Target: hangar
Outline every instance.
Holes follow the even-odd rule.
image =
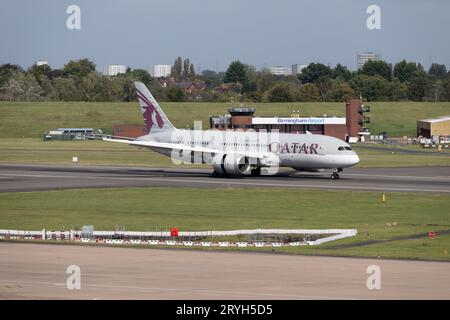
[[[280,132],[291,133],[306,133],[321,134],[335,137],[347,141],[358,140],[363,136],[370,135],[369,129],[363,126],[367,123],[370,123],[370,118],[363,114],[370,111],[370,106],[363,106],[361,99],[352,99],[346,103],[346,117],[325,116],[317,117],[300,117],[300,113],[293,113],[292,115],[284,117],[254,117],[255,108],[250,108],[240,107],[228,109],[229,115],[223,116],[214,116],[210,117],[210,127],[213,129],[223,130],[230,129],[254,129],[255,131],[266,130],[269,132],[276,129]]]
[[[434,136],[450,136],[450,116],[441,117],[432,119],[426,119],[417,121],[417,137],[421,136],[427,138],[431,138]]]

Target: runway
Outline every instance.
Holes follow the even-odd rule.
[[[259,188],[265,187],[282,188],[302,188],[336,190],[382,191],[391,192],[425,192],[450,194],[450,167],[419,167],[397,168],[351,168],[344,171],[339,180],[331,180],[329,172],[317,173],[308,173],[292,171],[283,171],[274,176],[223,178],[215,178],[211,176],[211,170],[201,169],[156,168],[132,167],[41,165],[21,164],[0,164],[0,192],[36,191],[41,190],[84,188],[159,187],[242,188],[248,187]]]
[[[248,253],[145,249],[27,244],[0,243],[0,299],[450,299],[450,280],[449,263],[322,257]],[[67,271],[68,265],[79,265],[81,273],[79,290],[66,289]],[[381,289],[368,290],[367,285],[367,267],[374,264],[380,268]]]

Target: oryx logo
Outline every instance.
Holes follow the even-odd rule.
[[[143,112],[144,122],[146,129],[147,133],[149,133],[154,125],[156,124],[160,129],[164,127],[164,122],[161,116],[153,104],[138,90],[137,92],[138,96],[142,103],[141,107]]]

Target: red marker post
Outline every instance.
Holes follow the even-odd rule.
[[[178,232],[179,232],[178,228],[170,228],[170,233],[172,237],[178,237]]]
[[[434,231],[430,231],[428,234],[429,238],[431,239],[435,238],[436,234]]]

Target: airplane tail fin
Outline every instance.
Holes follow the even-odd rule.
[[[144,120],[147,135],[148,134],[152,134],[167,131],[174,129],[174,127],[148,89],[143,83],[139,82],[134,82],[136,90],[139,100],[141,110]]]

